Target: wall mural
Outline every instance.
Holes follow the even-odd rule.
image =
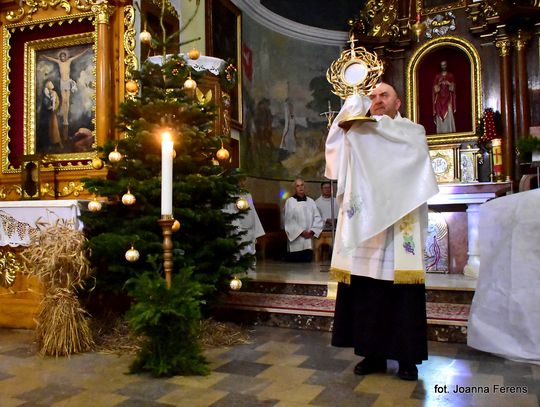
[[[291,38],[269,30],[245,15],[243,21],[243,42],[242,46],[245,120],[241,143],[241,168],[251,176],[280,179],[291,179],[299,175],[308,180],[316,180],[323,179],[325,161],[324,156],[324,145],[327,134],[327,120],[321,114],[331,106],[332,110],[340,110],[340,99],[331,93],[329,84],[326,80],[326,71],[332,61],[338,57],[341,51],[340,47],[319,45]]]

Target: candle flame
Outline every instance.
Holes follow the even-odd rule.
[[[164,142],[168,142],[172,141],[172,136],[170,132],[171,131],[165,130],[162,133],[162,141]]]

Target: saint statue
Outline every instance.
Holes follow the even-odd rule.
[[[456,131],[455,124],[454,115],[456,111],[456,103],[455,82],[453,74],[447,71],[447,61],[442,61],[440,65],[441,70],[435,77],[433,83],[433,90],[432,96],[433,108],[433,116],[437,133],[453,133]]]

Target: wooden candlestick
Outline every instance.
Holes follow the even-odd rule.
[[[174,222],[173,216],[162,215],[162,218],[158,222],[162,229],[163,237],[163,265],[165,273],[165,277],[167,289],[171,288],[172,281],[173,263],[173,255],[172,226]]]

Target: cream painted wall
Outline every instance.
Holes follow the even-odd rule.
[[[195,47],[204,55],[206,50],[205,49],[205,0],[199,0],[200,4],[194,19],[184,31],[180,35],[181,42],[200,37],[200,39],[182,46],[180,52],[185,53]],[[196,8],[196,4],[197,0],[172,0],[172,4],[178,9],[180,14],[181,28],[191,18]]]

